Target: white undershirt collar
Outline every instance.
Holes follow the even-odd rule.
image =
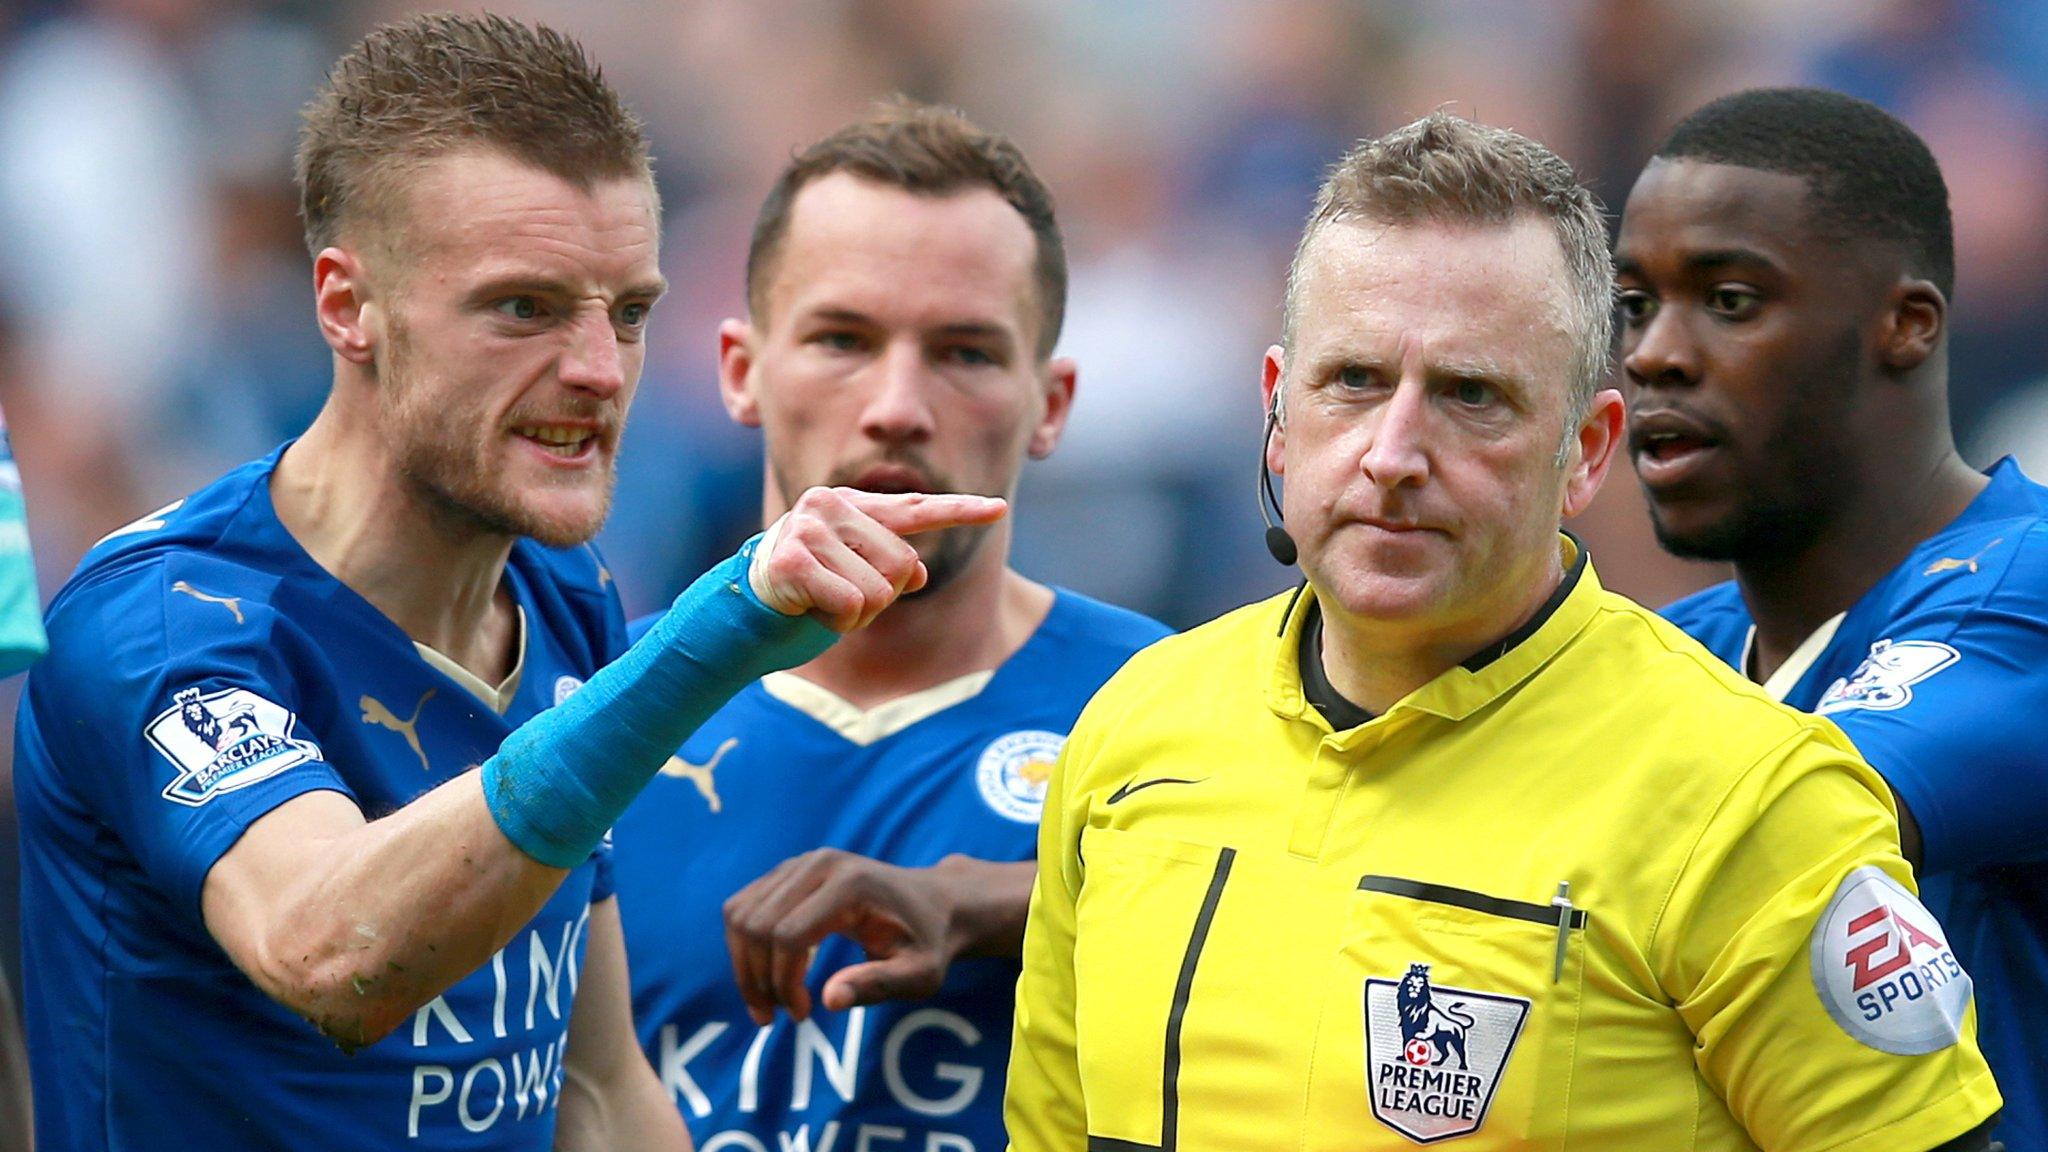
[[[818,721],[858,747],[870,745],[979,694],[995,675],[995,669],[967,674],[884,702],[864,710],[836,694],[789,671],[775,672],[762,677],[762,687],[773,697]]]
[[[468,669],[434,648],[415,640],[415,647],[424,661],[468,691],[500,715],[507,712],[518,690],[522,677],[527,645],[526,619],[523,606],[516,605],[517,640],[515,662],[511,671],[499,685],[492,687]]]
[[[1824,622],[1805,638],[1775,671],[1761,684],[1772,699],[1782,703],[1831,643],[1846,615],[1838,613]],[[1738,667],[1745,677],[1754,680],[1753,663],[1756,628],[1752,623],[1745,637]]]

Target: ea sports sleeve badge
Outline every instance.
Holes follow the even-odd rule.
[[[1814,928],[1810,951],[1814,985],[1831,1018],[1847,1033],[1868,1047],[1898,1055],[1924,1055],[1958,1043],[1973,984],[1946,940],[1943,928],[1911,891],[1880,869],[1866,864],[1847,875]]]
[[[10,675],[28,667],[48,649],[42,617],[19,472],[8,442],[4,415],[0,415],[0,676]]]

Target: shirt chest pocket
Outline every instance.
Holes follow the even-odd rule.
[[[1309,1131],[1329,1135],[1331,1147],[1356,1148],[1359,1129],[1397,1132],[1418,1144],[1484,1133],[1474,1147],[1562,1148],[1566,1134],[1589,914],[1582,909],[1517,900],[1408,878],[1373,875],[1361,878],[1325,992],[1311,1090]]]
[[[1200,970],[1202,954],[1236,855],[1230,849],[1189,844],[1125,830],[1091,828],[1081,842],[1086,875],[1075,906],[1075,1024],[1091,1147],[1174,1148],[1179,1125],[1182,1027]]]

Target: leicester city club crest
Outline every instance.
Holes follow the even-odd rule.
[[[176,692],[173,706],[157,716],[144,730],[149,743],[181,771],[163,791],[164,798],[189,806],[199,806],[219,793],[247,787],[294,766],[324,758],[316,744],[293,736],[297,717],[284,707],[242,688],[227,689],[204,695],[195,687]]]
[[[976,780],[982,799],[999,815],[1019,823],[1036,824],[1040,818],[1052,769],[1065,738],[1057,733],[1040,730],[1023,730],[1010,733],[994,741],[984,750],[977,764]]]
[[[582,688],[585,682],[581,679],[570,675],[562,675],[556,679],[553,690],[553,704],[559,707],[576,692]]]
[[[1432,985],[1429,964],[1413,963],[1400,980],[1368,978],[1364,993],[1366,1085],[1374,1118],[1417,1143],[1428,1143],[1469,1134],[1480,1129],[1531,1008],[1527,999]]]

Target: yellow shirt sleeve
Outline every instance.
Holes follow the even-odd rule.
[[[1992,1116],[2002,1102],[1975,1043],[1975,1019],[1968,986],[1940,928],[1917,900],[1910,868],[1900,854],[1895,813],[1885,784],[1837,735],[1806,728],[1751,768],[1710,818],[1671,894],[1651,939],[1651,961],[1694,1036],[1697,1067],[1758,1145],[1770,1152],[1868,1152],[1933,1148]]]
[[[1076,987],[1073,966],[1077,901],[1083,872],[1077,844],[1086,822],[1086,804],[1075,804],[1068,785],[1078,775],[1075,766],[1094,744],[1085,711],[1063,748],[1050,777],[1038,835],[1038,872],[1027,919],[1005,1102],[1006,1123],[1013,1152],[1079,1152],[1087,1146],[1086,1121],[1076,1040]]]

